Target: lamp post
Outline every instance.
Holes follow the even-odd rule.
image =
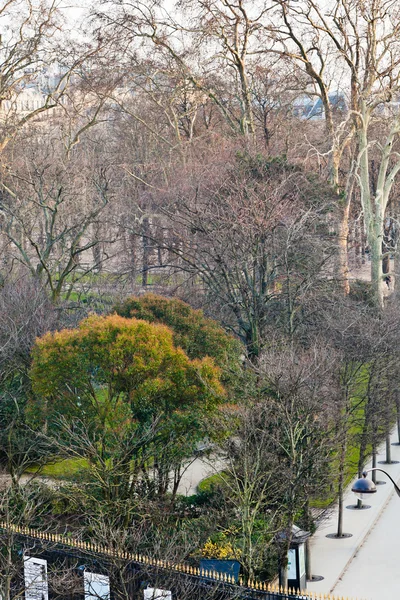
[[[371,480],[366,477],[369,472],[379,471],[385,474],[390,480],[393,484],[396,492],[400,498],[400,489],[396,483],[393,479],[387,472],[382,469],[378,468],[373,468],[367,470],[363,472],[362,477],[357,480],[353,485],[351,489],[354,494],[360,499],[364,499],[372,495],[377,491],[375,483]]]

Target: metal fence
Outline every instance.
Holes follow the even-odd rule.
[[[341,597],[304,590],[283,589],[274,584],[258,581],[244,581],[241,577],[236,583],[230,575],[212,571],[203,570],[185,563],[175,563],[168,560],[154,559],[139,553],[125,551],[93,542],[74,539],[66,535],[62,535],[8,523],[0,522],[0,530],[13,534],[20,543],[29,543],[30,551],[39,553],[55,564],[70,564],[78,573],[87,566],[103,573],[118,573],[118,577],[124,577],[124,586],[130,589],[130,599],[144,597],[140,593],[146,586],[163,587],[172,590],[174,600],[181,598],[228,600],[345,600]],[[76,593],[72,593],[71,598],[80,597]]]

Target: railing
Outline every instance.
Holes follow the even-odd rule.
[[[346,600],[342,597],[305,590],[297,590],[290,588],[283,588],[276,584],[252,580],[245,581],[240,577],[238,583],[228,574],[202,569],[183,563],[177,563],[167,560],[157,559],[141,554],[113,548],[102,544],[74,539],[66,535],[40,531],[32,528],[4,522],[0,522],[0,529],[14,533],[18,535],[54,544],[76,549],[85,553],[94,554],[136,563],[140,565],[162,569],[169,572],[210,581],[234,587],[239,590],[243,588],[243,594],[237,594],[244,598],[252,597],[267,598],[271,600],[294,600],[298,599],[325,600]]]

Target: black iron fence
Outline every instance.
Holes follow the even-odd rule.
[[[13,536],[14,543],[20,546],[20,555],[25,554],[45,558],[51,567],[49,578],[50,586],[49,598],[62,597],[74,600],[81,599],[83,595],[82,576],[86,570],[106,575],[110,578],[110,600],[120,597],[143,600],[143,590],[149,587],[162,589],[171,591],[173,600],[301,600],[313,599],[341,600],[328,594],[323,595],[306,590],[281,589],[278,585],[257,581],[245,581],[241,579],[236,583],[230,575],[201,569],[184,563],[178,564],[168,560],[154,559],[139,553],[125,551],[93,542],[74,539],[69,536],[40,531],[36,529],[0,522],[0,530]],[[57,590],[63,583],[71,588],[68,594],[60,594]],[[69,583],[65,573],[71,574]]]

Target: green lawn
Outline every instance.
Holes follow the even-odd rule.
[[[83,458],[76,458],[72,459],[66,459],[53,463],[49,463],[41,467],[36,467],[34,466],[27,469],[27,472],[32,473],[36,473],[44,477],[48,477],[56,479],[65,479],[63,480],[75,479],[79,474],[88,470],[89,466],[87,460]]]

